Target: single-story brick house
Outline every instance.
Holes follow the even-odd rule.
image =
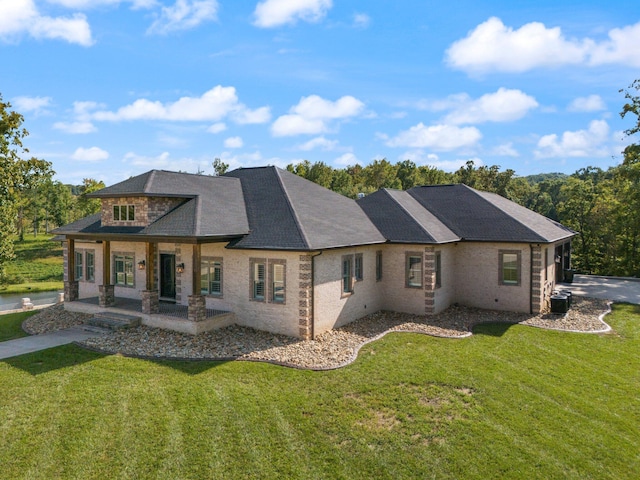
[[[217,177],[153,170],[89,195],[102,201],[102,211],[56,230],[64,239],[65,265],[65,307],[70,310],[136,312],[145,324],[196,334],[233,323],[306,339],[379,310],[434,315],[455,303],[474,307],[522,312],[541,312],[547,307],[552,290],[570,263],[570,241],[575,232],[502,197],[460,185],[425,186],[403,191],[384,189],[355,201],[276,167],[241,168]]]

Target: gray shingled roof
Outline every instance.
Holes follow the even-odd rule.
[[[249,228],[241,185],[239,179],[189,174],[156,170],[145,173],[88,195],[97,198],[104,198],[124,196],[151,196],[184,198],[185,201],[147,227],[121,227],[101,226],[100,215],[88,217],[72,224],[59,228],[54,232],[64,234],[80,233],[89,234],[121,234],[125,235],[187,237],[229,237],[245,235],[249,232]]]
[[[498,195],[478,191],[463,184],[445,185],[417,187],[408,190],[409,194],[434,215],[453,232],[464,240],[478,241],[541,243],[548,243],[573,236],[575,232],[545,217],[518,205]]]
[[[358,204],[365,212],[384,236],[390,241],[396,243],[444,243],[461,240],[460,238],[430,212],[421,205],[410,195],[404,191],[388,189],[382,189],[376,192],[358,200]]]
[[[237,169],[225,175],[241,179],[251,233],[234,244],[232,248],[263,248],[313,250],[356,245],[383,243],[385,239],[366,215],[354,201],[277,167],[258,167]]]

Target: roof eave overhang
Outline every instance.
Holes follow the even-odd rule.
[[[68,239],[98,241],[121,241],[159,243],[177,243],[196,244],[211,243],[228,242],[243,237],[245,234],[220,235],[198,236],[155,235],[139,234],[123,234],[119,233],[107,234],[96,234],[76,232],[74,233],[66,233],[62,234]]]

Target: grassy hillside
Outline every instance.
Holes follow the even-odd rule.
[[[36,237],[26,234],[23,242],[16,241],[14,249],[17,257],[6,265],[7,282],[0,286],[0,293],[22,293],[54,290],[63,288],[63,263],[62,248],[59,242],[51,242],[52,235],[40,235]]]

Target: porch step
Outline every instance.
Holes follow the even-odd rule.
[[[88,319],[86,323],[93,326],[110,329],[111,330],[116,330],[138,326],[141,324],[141,318],[134,316],[108,312],[97,312],[92,318]]]

